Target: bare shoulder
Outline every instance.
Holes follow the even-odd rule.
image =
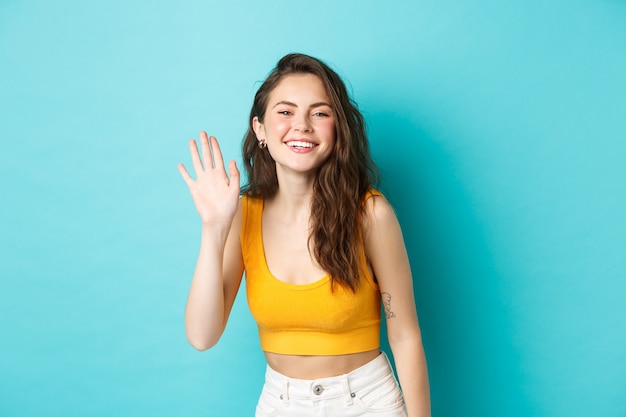
[[[407,279],[410,281],[410,270],[408,264],[408,259],[401,229],[393,207],[385,197],[376,195],[366,200],[362,222],[363,241],[366,256],[381,287],[381,291],[389,291],[391,282]]]
[[[397,229],[399,226],[396,214],[392,206],[384,196],[380,195],[371,195],[364,203],[364,214],[361,223],[362,230],[366,239],[373,234],[379,233],[383,231],[390,231],[390,229]]]

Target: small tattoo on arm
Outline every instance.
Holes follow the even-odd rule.
[[[386,292],[382,292],[381,294],[385,316],[388,319],[396,317],[395,312],[394,314],[391,310],[391,296],[390,294]]]

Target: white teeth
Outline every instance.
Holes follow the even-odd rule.
[[[291,141],[286,144],[291,147],[304,148],[313,148],[314,146],[314,144],[309,142],[297,141]]]

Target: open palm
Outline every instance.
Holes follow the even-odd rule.
[[[234,159],[228,164],[230,179],[226,172],[222,155],[216,138],[211,135],[210,139],[205,132],[201,132],[200,137],[201,155],[195,140],[189,142],[191,156],[196,178],[194,181],[182,163],[178,165],[181,176],[189,188],[192,198],[204,225],[219,224],[230,225],[237,209],[240,187],[240,175]]]

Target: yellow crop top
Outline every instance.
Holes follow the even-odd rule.
[[[335,285],[334,293],[331,293],[331,281],[328,275],[313,283],[301,285],[283,282],[273,276],[266,263],[262,237],[262,216],[264,199],[243,196],[242,201],[243,216],[242,221],[241,240],[246,279],[246,289],[249,308],[258,325],[261,347],[265,351],[281,354],[300,355],[333,355],[357,353],[379,348],[381,311],[379,289],[367,269],[364,250],[362,254],[364,276],[356,293],[340,285]],[[380,195],[375,190],[365,196]]]

